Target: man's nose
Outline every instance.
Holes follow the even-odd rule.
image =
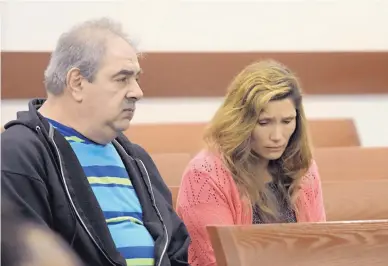
[[[139,99],[143,98],[143,92],[138,83],[136,81],[136,85],[133,85],[133,86],[128,92],[126,96],[128,99],[131,98],[136,98],[137,100],[141,100]]]

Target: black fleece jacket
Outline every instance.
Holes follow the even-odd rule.
[[[18,112],[17,119],[6,124],[5,129],[1,136],[1,147],[2,151],[1,164],[1,193],[2,199],[8,198],[15,207],[14,211],[29,220],[46,225],[65,239],[86,265],[100,266],[104,265],[117,265],[126,266],[125,261],[116,249],[102,212],[77,158],[71,147],[62,135],[53,128],[37,111],[45,100],[36,98],[29,103],[29,111]],[[179,266],[188,265],[188,248],[190,240],[186,227],[173,210],[171,193],[165,184],[149,154],[141,147],[130,142],[124,135],[120,134],[113,142],[125,165],[138,196],[143,209],[143,222],[155,241],[155,266]]]

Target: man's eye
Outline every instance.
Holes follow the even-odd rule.
[[[124,78],[122,78],[117,81],[121,82],[126,82],[128,78],[126,77]]]

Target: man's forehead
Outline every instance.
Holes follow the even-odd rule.
[[[137,63],[138,61],[138,54],[134,47],[132,45],[121,39],[116,38],[108,43],[106,51],[106,56],[107,58],[118,59],[127,60],[133,63]]]
[[[142,69],[141,68],[138,60],[128,60],[128,62],[123,66],[123,70],[124,69],[135,72],[135,74],[138,74],[142,72]]]
[[[108,43],[106,53],[103,60],[102,65],[108,68],[110,72],[117,72],[123,70],[133,71],[131,72],[137,73],[141,71],[140,64],[138,58],[138,54],[136,50],[128,43],[122,39],[118,38],[112,38]]]
[[[113,55],[109,57],[106,57],[105,63],[105,67],[107,67],[111,71],[116,72],[121,70],[125,70],[132,71],[136,73],[141,72],[141,69],[140,64],[136,56],[135,57],[131,56],[113,56]]]
[[[106,55],[106,57],[109,61],[113,60],[114,61],[124,61],[129,63],[130,64],[137,64],[138,66],[139,62],[138,57],[136,53],[133,53],[129,52],[125,53],[117,51]]]
[[[127,58],[129,59],[124,59],[120,62],[122,62],[122,67],[123,67],[133,70],[139,70],[140,72],[140,64],[138,60],[137,59]]]

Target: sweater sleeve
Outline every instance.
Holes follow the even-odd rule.
[[[311,165],[307,173],[303,178],[302,194],[301,197],[303,203],[300,204],[304,207],[303,213],[301,216],[302,221],[309,222],[326,222],[326,214],[324,205],[321,181],[316,162],[313,160]]]
[[[200,158],[191,162],[187,168],[183,176],[177,203],[177,211],[187,227],[192,240],[189,250],[189,261],[192,266],[216,266],[216,261],[214,253],[206,227],[208,225],[229,225],[234,224],[233,208],[227,195],[230,195],[225,172],[213,161],[204,158]]]
[[[315,177],[314,180],[314,207],[316,215],[314,216],[316,217],[315,221],[318,222],[325,222],[326,220],[326,214],[324,205],[322,188],[321,181],[317,165],[316,165],[315,161],[313,161],[311,169],[311,174]]]

